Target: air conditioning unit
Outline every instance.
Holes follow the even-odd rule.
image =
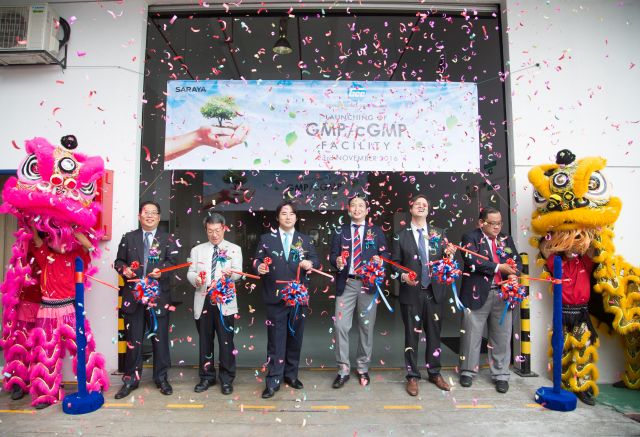
[[[61,24],[60,16],[47,3],[38,5],[18,6],[0,6],[0,65],[60,64],[58,56],[61,45],[59,36]]]

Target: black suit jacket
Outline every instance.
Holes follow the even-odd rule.
[[[399,298],[401,304],[410,304],[415,305],[419,303],[418,298],[421,291],[420,280],[423,264],[419,254],[419,250],[412,231],[411,226],[398,233],[394,239],[393,244],[392,260],[397,263],[414,271],[417,275],[418,283],[415,287],[400,281],[400,294]],[[445,244],[446,234],[443,229],[433,226],[428,226],[429,239],[428,250],[429,261],[435,261],[443,258]],[[446,290],[445,285],[439,283],[432,277],[431,284],[435,301],[438,303],[442,302],[445,297]],[[406,271],[393,266],[394,271],[400,275]]]
[[[497,264],[493,260],[490,242],[484,236],[482,230],[478,228],[465,234],[462,239],[462,247],[466,248],[481,255],[488,257],[489,261],[484,260],[473,255],[464,253],[463,257],[464,265],[460,295],[460,299],[464,306],[472,310],[480,309],[486,301],[489,293]],[[500,233],[497,238],[497,252],[501,263],[506,263],[507,259],[511,258],[516,262],[518,271],[522,271],[522,262],[512,238]],[[503,280],[507,277],[501,275]]]
[[[264,234],[260,238],[253,264],[255,271],[263,261],[265,257],[270,257],[272,261],[268,273],[261,275],[263,288],[263,300],[265,304],[284,304],[280,291],[288,285],[284,284],[277,284],[275,280],[291,281],[296,279],[298,265],[301,261],[308,260],[312,262],[314,268],[319,268],[319,260],[310,237],[295,230],[293,236],[291,243],[291,249],[288,262],[284,256],[284,251],[280,232]],[[294,253],[294,246],[299,246],[303,252],[302,258],[297,258]],[[304,270],[301,270],[300,277],[302,283],[307,284],[309,280]]]
[[[135,261],[140,262],[140,268],[135,271],[137,279],[143,276],[144,254],[143,232],[141,228],[127,233],[123,236],[118,248],[117,258],[114,263],[115,270],[121,274],[125,267],[129,266]],[[176,265],[175,258],[178,252],[175,243],[166,232],[157,229],[151,246],[156,246],[160,251],[158,262],[149,262],[147,266],[147,273],[151,272],[156,267],[160,269],[171,266]],[[156,313],[159,317],[166,315],[167,309],[171,302],[170,283],[171,272],[161,274],[159,281],[160,293],[156,300]],[[122,291],[122,306],[121,310],[125,313],[133,313],[139,304],[134,298],[133,292],[136,282],[127,282],[127,278],[123,276],[125,284]]]
[[[337,229],[333,236],[331,246],[329,260],[333,267],[338,268],[336,262],[337,258],[341,256],[343,250],[348,250],[350,257],[342,270],[338,270],[336,277],[336,295],[341,296],[344,291],[349,272],[349,266],[353,252],[351,233],[351,224]],[[361,258],[363,264],[366,264],[373,256],[378,255],[389,259],[389,249],[382,229],[377,226],[365,223],[363,236]],[[376,290],[370,290],[371,294]],[[367,239],[368,234],[371,239]]]

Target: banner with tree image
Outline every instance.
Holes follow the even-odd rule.
[[[165,153],[165,169],[219,169],[309,170],[348,171],[357,170],[473,172],[479,169],[478,103],[476,84],[465,83],[293,81],[168,81]]]

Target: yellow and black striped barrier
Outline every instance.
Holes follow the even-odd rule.
[[[530,325],[529,272],[529,259],[528,254],[523,252],[520,255],[522,262],[521,284],[526,288],[526,296],[521,303],[520,308],[520,351],[519,364],[519,368],[515,367],[514,372],[520,376],[525,377],[537,377],[538,375],[531,371],[531,353],[530,330]]]
[[[122,306],[122,295],[123,291],[124,283],[122,276],[118,275],[118,285],[120,289],[118,297],[118,364],[118,372],[120,373],[124,372],[125,354],[127,347],[125,332],[125,325],[123,315],[121,310]]]

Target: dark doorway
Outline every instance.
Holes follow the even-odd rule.
[[[505,116],[500,20],[497,12],[456,12],[427,9],[404,13],[351,11],[329,13],[322,11],[289,17],[289,39],[294,50],[291,55],[275,55],[270,51],[277,38],[278,21],[286,11],[244,15],[220,13],[150,13],[147,37],[140,198],[158,200],[171,230],[180,239],[180,260],[185,261],[192,246],[206,240],[201,223],[203,215],[212,205],[211,196],[217,196],[215,210],[224,214],[230,226],[227,239],[243,247],[245,268],[248,272],[258,236],[275,226],[275,204],[261,204],[259,196],[246,195],[247,185],[238,190],[226,171],[163,171],[166,90],[167,80],[233,80],[254,79],[393,81],[434,81],[473,82],[478,84],[481,173],[386,172],[384,168],[371,172],[261,171],[259,175],[260,184],[294,187],[280,191],[280,199],[293,197],[308,205],[299,211],[299,230],[317,235],[319,252],[325,268],[330,268],[327,259],[330,237],[335,225],[347,219],[340,191],[366,187],[371,204],[370,219],[384,229],[390,242],[394,232],[408,222],[408,198],[421,191],[432,200],[430,222],[446,229],[451,241],[459,241],[462,233],[474,227],[481,204],[499,207],[507,220],[510,215]],[[312,314],[306,325],[303,364],[315,367],[333,367],[335,362],[332,344],[333,286],[324,277],[316,277],[311,288]],[[240,366],[260,367],[266,357],[266,332],[258,286],[248,281],[239,287],[240,316],[236,344]],[[178,305],[172,320],[173,364],[195,364],[197,360],[196,332],[192,314],[193,292],[182,272],[177,274],[173,298]],[[391,314],[382,306],[377,313],[374,366],[402,367],[404,346],[402,322],[395,298],[390,300],[398,309]],[[457,365],[456,339],[459,335],[459,314],[451,304],[443,319],[443,365]],[[250,181],[258,175],[247,161],[247,168],[236,175]],[[225,207],[225,202],[237,205],[237,195],[244,197],[241,207]],[[228,186],[207,191],[213,180]],[[388,278],[387,290],[393,295],[396,282]],[[325,187],[327,179],[342,185]],[[311,180],[311,187],[295,186]]]

